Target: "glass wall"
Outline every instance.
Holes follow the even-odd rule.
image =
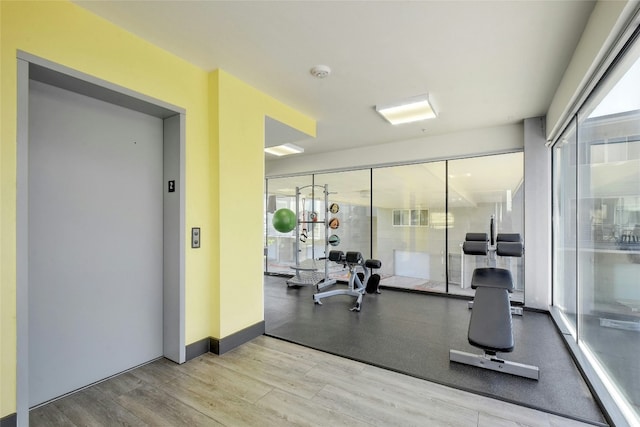
[[[636,43],[601,82],[577,114],[577,146],[570,130],[566,142],[560,141],[554,148],[554,229],[554,303],[566,316],[565,322],[572,326],[574,339],[630,424],[640,424],[640,313],[640,59],[640,43]]]
[[[445,219],[446,163],[442,162],[428,163],[373,169],[373,228],[374,256],[382,262],[381,274],[382,278],[381,285],[416,290],[446,292],[445,261],[445,235],[446,223]]]
[[[448,201],[449,217],[448,248],[450,263],[449,292],[454,294],[473,295],[474,291],[470,287],[471,276],[475,268],[487,266],[488,258],[483,256],[462,256],[462,246],[467,232],[489,233],[491,216],[495,219],[496,233],[520,233],[524,238],[523,210],[524,206],[523,187],[523,152],[455,160],[448,161]],[[524,302],[524,279],[523,258],[514,258],[498,257],[496,266],[509,269],[514,280],[515,291],[512,296],[513,301]]]
[[[490,215],[495,215],[498,232],[523,232],[523,152],[464,159],[299,176],[267,179],[265,230],[266,242],[265,272],[294,275],[297,253],[299,266],[324,272],[322,262],[326,256],[324,215],[327,211],[323,191],[326,184],[329,193],[327,203],[339,206],[339,210],[327,216],[334,226],[327,233],[335,245],[328,248],[344,251],[360,251],[365,258],[381,259],[382,267],[378,272],[382,277],[381,286],[423,291],[473,295],[468,285],[473,268],[485,264],[484,257],[461,256],[461,244],[467,232],[488,232]],[[275,210],[287,207],[298,214],[299,232],[280,233],[273,228],[271,221]],[[499,266],[511,269],[517,288],[513,300],[523,302],[523,259],[501,259]],[[346,272],[330,263],[330,277],[341,279]],[[296,187],[305,187],[301,190],[296,207]]]

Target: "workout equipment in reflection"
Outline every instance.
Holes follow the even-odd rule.
[[[290,209],[283,208],[278,210],[273,214],[272,223],[276,230],[282,233],[287,233],[291,231],[296,227],[297,219],[296,214]]]
[[[328,237],[328,243],[332,246],[338,246],[340,243],[340,237],[334,234]]]
[[[333,250],[329,252],[329,260],[343,265],[349,269],[349,277],[347,289],[337,289],[315,293],[313,299],[315,304],[322,305],[321,299],[337,295],[348,295],[356,298],[354,305],[349,311],[360,311],[364,294],[367,293],[380,293],[379,288],[380,276],[377,274],[372,274],[372,269],[377,269],[381,267],[381,263],[379,260],[369,259],[365,261],[360,252],[350,251],[345,253],[341,251]]]
[[[296,211],[295,216],[297,220],[295,225],[296,235],[294,251],[295,255],[295,266],[290,267],[295,271],[294,276],[286,281],[288,286],[316,286],[318,291],[337,282],[329,277],[329,268],[326,256],[330,244],[329,235],[329,222],[328,185],[310,185],[302,187],[296,187]],[[324,250],[322,254],[316,254],[317,228],[322,228],[324,244]],[[310,258],[301,262],[301,243],[305,245],[308,241],[312,244],[303,248],[311,250]],[[321,190],[324,210],[324,216],[320,217],[318,210],[320,203],[316,198],[316,190]],[[309,200],[302,197],[303,191],[310,191],[311,195]]]
[[[485,233],[467,233],[463,247],[464,255],[488,255],[491,266],[478,268],[472,272],[471,287],[476,290],[468,332],[468,343],[485,351],[483,355],[468,353],[456,350],[450,350],[450,361],[461,363],[537,380],[539,379],[539,367],[504,360],[498,357],[498,353],[512,352],[515,346],[512,328],[512,314],[509,294],[514,290],[513,279],[509,270],[495,267],[495,256],[521,257],[523,253],[523,245],[520,235],[515,233],[503,233],[494,238],[494,219],[492,216],[489,236]]]

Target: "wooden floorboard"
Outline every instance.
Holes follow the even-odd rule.
[[[208,353],[181,365],[162,359],[105,381],[30,411],[30,426],[218,426],[365,426],[556,427],[577,427],[589,425],[528,408],[447,387],[318,351],[273,338],[262,336],[221,356]]]

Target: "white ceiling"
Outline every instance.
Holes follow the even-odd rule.
[[[537,1],[75,1],[81,6],[206,70],[222,69],[318,121],[318,138],[295,141],[309,154],[519,122],[525,118],[544,115],[595,3],[590,1]],[[391,126],[374,112],[376,106],[427,92],[440,117],[416,124]],[[309,69],[318,63],[332,67],[332,75],[321,80],[311,77]],[[276,145],[278,132],[272,131],[267,144]]]

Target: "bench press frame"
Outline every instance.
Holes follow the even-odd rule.
[[[539,367],[506,360],[498,358],[496,354],[491,354],[486,352],[482,355],[450,349],[449,360],[455,362],[465,364],[518,376],[539,380]]]

